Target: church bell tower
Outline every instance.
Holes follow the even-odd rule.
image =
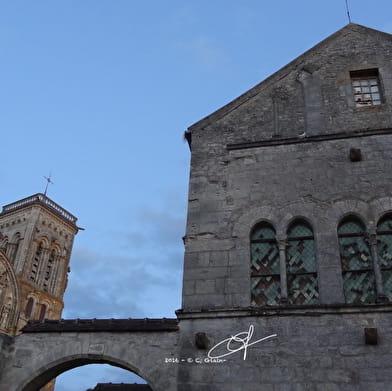
[[[19,330],[26,324],[28,320],[60,319],[63,307],[63,296],[66,288],[70,257],[74,238],[79,229],[76,224],[77,218],[42,193],[39,193],[4,206],[0,214],[0,332],[10,335],[18,334]]]

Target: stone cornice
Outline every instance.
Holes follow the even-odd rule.
[[[273,138],[273,139],[250,142],[227,144],[226,148],[230,151],[237,150],[265,147],[285,145],[296,144],[301,144],[318,142],[334,140],[347,139],[357,138],[362,137],[368,137],[382,135],[388,135],[392,134],[392,128],[386,128],[384,129],[361,130],[350,132],[344,132],[329,134],[310,136],[302,138],[298,137],[290,138]]]

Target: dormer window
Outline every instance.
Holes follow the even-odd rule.
[[[354,100],[357,107],[377,105],[383,104],[382,100],[380,84],[379,75],[378,69],[368,69],[364,70],[352,71],[351,70],[350,75],[354,96]]]

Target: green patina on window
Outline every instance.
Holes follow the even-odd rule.
[[[278,305],[280,298],[280,273],[279,252],[275,236],[275,231],[271,225],[267,223],[259,223],[253,230],[251,234],[251,300],[253,305]]]
[[[377,235],[378,241],[377,245],[382,278],[384,289],[384,293],[388,296],[389,300],[392,300],[392,215],[387,215],[380,221],[377,227]]]
[[[340,224],[338,230],[339,245],[343,277],[343,283],[345,298],[347,303],[374,303],[376,297],[375,280],[370,248],[365,236],[365,226],[355,217],[349,217]]]
[[[319,300],[317,277],[316,258],[313,232],[309,225],[302,221],[292,223],[288,231],[288,243],[286,259],[288,296],[289,303],[298,305],[313,304],[317,304]]]

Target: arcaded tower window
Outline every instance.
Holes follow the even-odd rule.
[[[286,259],[288,300],[290,304],[300,305],[317,304],[319,300],[317,274],[316,255],[314,241],[314,236],[312,228],[304,221],[299,220],[291,224],[288,230],[287,235],[288,242]]]
[[[250,239],[251,239],[250,249],[251,253],[251,300],[253,305],[278,305],[280,301],[281,290],[280,275],[280,264],[279,251],[275,235],[275,230],[270,224],[263,222],[256,225],[252,231]]]
[[[56,258],[57,254],[55,249],[52,249],[49,256],[44,273],[43,287],[44,291],[48,292],[51,281],[53,274],[55,263]]]
[[[376,105],[381,105],[382,101],[380,82],[378,69],[369,69],[365,70],[351,71],[350,73],[351,81],[353,90],[355,103],[357,107]]]
[[[30,275],[30,280],[33,280],[31,281],[36,282],[38,278],[37,271],[38,273],[38,267],[40,262],[43,255],[43,246],[42,242],[40,242],[36,250],[32,263]]]

